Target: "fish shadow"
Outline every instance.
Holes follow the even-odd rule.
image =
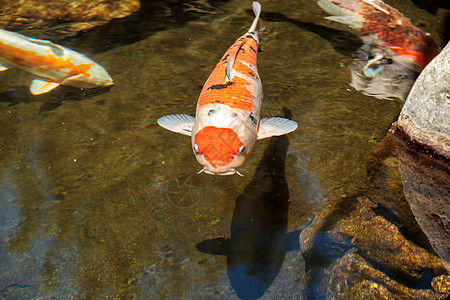
[[[351,56],[363,43],[357,36],[351,33],[346,31],[342,31],[319,25],[295,19],[290,18],[284,15],[279,13],[269,12],[262,12],[261,17],[264,21],[271,22],[287,22],[292,24],[300,28],[311,32],[325,39],[332,45],[336,52],[346,56]]]
[[[289,144],[287,136],[273,137],[264,154],[251,181],[246,187],[241,195],[237,197],[231,225],[231,238],[220,238],[205,240],[196,245],[197,249],[204,253],[227,256],[227,271],[230,283],[240,299],[253,299],[261,297],[270,286],[278,274],[287,251],[299,250],[299,231],[287,234],[289,199],[289,190],[285,175],[285,167],[286,155]]]
[[[100,95],[109,91],[113,87],[100,87],[88,89],[83,89],[66,86],[60,86],[53,90],[47,93],[39,95],[32,95],[29,90],[29,87],[21,86],[17,86],[6,92],[0,93],[0,102],[8,103],[12,106],[22,103],[29,103],[38,102],[42,104],[38,113],[45,113],[57,108],[65,101],[79,101]]]
[[[213,14],[219,4],[227,2],[227,0],[204,1],[186,0],[165,1],[163,0],[154,0],[150,1],[141,1],[141,6],[138,11],[124,18],[114,18],[104,25],[95,27],[91,29],[78,32],[75,36],[70,36],[58,40],[57,43],[70,48],[77,49],[82,45],[84,54],[96,54],[111,50],[125,45],[129,45],[147,38],[161,31],[181,27],[205,14]]]

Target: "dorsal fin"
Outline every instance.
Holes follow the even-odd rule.
[[[249,34],[254,35],[257,39],[257,34],[264,29],[264,27],[259,19],[261,12],[261,6],[259,2],[253,2],[253,6],[252,4],[254,15],[255,13],[255,18],[247,34]],[[233,77],[233,69],[236,58],[243,44],[246,42],[247,38],[245,38],[239,45],[236,50],[236,51],[232,57],[228,62],[225,69],[225,78],[228,83]]]
[[[242,46],[246,41],[246,39],[244,39],[239,45],[236,50],[232,57],[227,63],[225,70],[225,77],[227,82],[231,81],[231,79],[234,75],[232,72],[236,58]]]
[[[52,42],[47,40],[37,39],[25,36],[22,36],[26,39],[33,43],[39,44],[40,45],[49,47],[52,52],[58,57],[62,57],[66,54],[66,50],[61,46]]]

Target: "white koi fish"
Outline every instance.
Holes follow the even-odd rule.
[[[193,150],[197,160],[203,167],[201,171],[213,175],[230,175],[236,173],[236,168],[242,165],[245,159],[251,151],[257,139],[286,134],[297,128],[297,123],[287,119],[277,117],[260,119],[260,111],[263,97],[261,81],[257,70],[256,63],[259,42],[257,29],[261,10],[261,5],[257,2],[253,2],[253,10],[256,16],[248,32],[243,35],[228,49],[219,62],[203,87],[197,104],[196,117],[183,114],[165,116],[157,120],[159,125],[171,131],[191,136]]]
[[[49,92],[60,85],[64,85],[82,88],[89,88],[112,85],[113,81],[105,69],[84,55],[46,40],[36,39],[19,34],[0,29],[0,71],[4,71],[11,67],[18,67],[28,72],[41,77],[33,80],[30,86],[30,91],[33,95],[37,95]]]

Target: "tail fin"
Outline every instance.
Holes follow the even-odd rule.
[[[255,18],[249,30],[249,32],[253,32],[258,31],[258,33],[262,31],[265,27],[263,26],[262,22],[259,18],[261,13],[261,7],[260,3],[255,1],[254,3],[253,1],[253,9],[255,16]]]

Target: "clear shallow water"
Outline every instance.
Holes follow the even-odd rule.
[[[169,298],[230,299],[245,298],[247,290],[239,281],[253,285],[263,299],[300,298],[306,285],[305,264],[299,249],[290,243],[326,205],[338,201],[342,196],[360,194],[375,187],[367,174],[366,160],[372,150],[383,138],[401,110],[402,101],[378,99],[364,95],[350,87],[351,76],[348,67],[354,61],[350,56],[357,40],[349,34],[336,31],[343,28],[322,19],[325,15],[315,3],[298,2],[294,7],[289,1],[262,2],[263,12],[269,13],[261,43],[264,50],[258,57],[258,69],[262,78],[265,98],[262,116],[284,116],[283,108],[288,108],[300,128],[285,139],[260,140],[240,171],[246,176],[216,177],[196,173],[199,169],[191,151],[189,138],[166,131],[156,125],[157,118],[166,114],[183,113],[193,114],[201,87],[223,53],[249,26],[253,18],[245,5],[237,0],[219,5],[214,14],[197,15],[184,25],[168,26],[164,30],[144,32],[135,43],[112,43],[111,50],[99,51],[102,39],[82,38],[62,40],[75,50],[86,53],[108,70],[115,83],[109,92],[83,91],[62,87],[46,95],[35,97],[28,96],[29,75],[15,69],[1,74],[3,84],[0,90],[0,169],[2,173],[0,191],[1,218],[0,237],[0,289],[4,298],[124,298]],[[433,16],[412,6],[395,2],[406,15],[433,25]],[[259,176],[271,166],[266,161],[271,154],[277,162],[276,176]],[[246,273],[238,269],[240,258],[261,284],[239,276]]]

